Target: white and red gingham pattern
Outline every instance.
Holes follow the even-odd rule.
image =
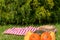
[[[25,32],[31,31],[33,32],[40,29],[35,27],[30,26],[29,27],[17,28],[12,28],[5,31],[4,30],[4,34],[10,34],[21,35],[25,35],[27,33]]]

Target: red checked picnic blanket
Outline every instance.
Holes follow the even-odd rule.
[[[42,26],[38,27],[34,27],[30,26],[29,27],[17,28],[16,27],[8,29],[5,31],[4,30],[4,34],[10,34],[19,35],[23,35],[27,34],[25,33],[29,31],[36,32],[36,31],[39,32],[37,30],[49,31],[57,32],[55,31],[57,31],[55,27],[54,29],[54,26],[51,26],[47,25],[49,26],[44,26],[40,27]]]
[[[25,35],[27,33],[25,32],[31,31],[33,32],[40,29],[35,27],[30,26],[28,27],[19,28],[15,28],[7,29],[8,30],[4,31],[4,34],[10,34],[21,35]]]

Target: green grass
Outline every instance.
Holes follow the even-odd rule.
[[[23,36],[11,35],[6,35],[2,33],[6,30],[6,29],[14,27],[15,26],[9,25],[6,26],[5,24],[4,26],[0,26],[0,40],[23,40],[25,38]]]
[[[5,26],[0,26],[0,40],[24,40],[24,36],[20,36],[14,35],[9,35],[3,34],[4,31],[9,28],[16,27],[12,25],[3,25]],[[55,24],[56,27],[58,31],[57,30],[56,36],[56,40],[60,40],[60,24]],[[22,27],[20,26],[15,26],[18,27]]]
[[[57,31],[56,36],[56,40],[60,40],[60,24],[56,24],[55,27],[56,25]]]

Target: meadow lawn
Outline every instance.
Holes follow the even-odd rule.
[[[14,35],[9,35],[3,34],[4,31],[9,28],[16,27],[13,25],[2,25],[4,26],[0,26],[0,40],[24,40],[24,36],[20,36]],[[56,28],[57,28],[56,39],[56,40],[60,40],[60,24],[55,24]],[[22,27],[20,26],[15,26],[18,27]]]

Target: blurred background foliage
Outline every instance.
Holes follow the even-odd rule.
[[[1,26],[3,24],[16,24],[20,25],[21,23],[21,25],[28,24],[41,24],[54,23],[60,22],[60,0],[0,0],[0,22]]]

